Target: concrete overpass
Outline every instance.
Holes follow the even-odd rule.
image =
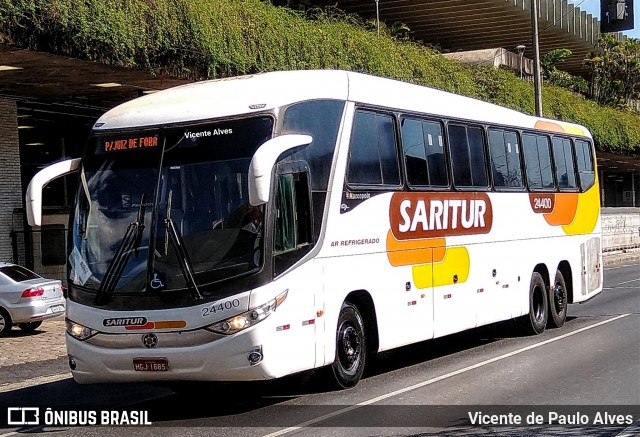
[[[410,28],[412,39],[436,46],[444,52],[452,52],[502,48],[514,52],[517,45],[526,45],[525,57],[532,58],[531,0],[378,0],[380,20],[390,26],[395,22],[402,22]],[[565,0],[539,0],[539,39],[541,56],[554,49],[563,48],[571,50],[574,54],[558,67],[575,75],[586,75],[582,62],[593,49],[600,33],[600,23],[598,19]],[[337,7],[349,13],[358,14],[366,20],[376,17],[376,0],[338,0]],[[627,38],[618,32],[615,37],[620,39]]]

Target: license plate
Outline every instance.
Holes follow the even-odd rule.
[[[153,358],[149,359],[137,358],[133,358],[133,366],[135,371],[152,372],[168,371],[169,367],[168,364],[168,360],[165,358]]]
[[[51,311],[54,313],[64,312],[65,308],[63,305],[57,305],[52,307],[51,306]]]

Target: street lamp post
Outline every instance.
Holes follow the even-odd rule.
[[[531,13],[532,29],[533,51],[534,77],[535,110],[535,116],[542,117],[542,90],[540,64],[539,46],[538,31],[538,0],[531,0]]]
[[[380,27],[379,8],[379,0],[375,0],[376,6],[376,15],[377,33],[378,38],[380,35]]]

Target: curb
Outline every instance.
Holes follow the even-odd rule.
[[[603,255],[603,262],[604,266],[608,266],[620,264],[625,263],[629,263],[640,260],[640,251],[636,251],[630,252],[621,251],[617,252],[605,253]]]

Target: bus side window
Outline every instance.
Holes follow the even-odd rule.
[[[577,187],[574,164],[572,143],[570,139],[558,137],[554,137],[553,142],[553,151],[556,167],[556,176],[558,184],[558,188],[561,190],[575,190]]]
[[[515,132],[498,129],[488,129],[491,169],[494,187],[498,190],[506,188],[523,188],[522,170],[520,162],[520,146],[518,142],[518,138]]]
[[[484,149],[484,137],[482,128],[473,126],[468,126],[450,123],[448,128],[450,152],[453,174],[454,183],[456,187],[461,187],[488,188],[488,180],[486,172],[486,161]]]
[[[391,116],[367,111],[357,110],[355,117],[350,147],[347,180],[350,185],[383,186],[400,187],[400,178],[396,147],[394,123]]]
[[[579,180],[582,191],[588,190],[595,182],[595,172],[590,143],[583,140],[575,140],[575,148]]]
[[[441,123],[432,121],[403,118],[401,122],[402,130],[402,141],[408,186],[415,187],[448,187],[448,179],[444,154],[444,144]]]
[[[532,191],[544,191],[553,190],[554,186],[549,147],[549,139],[545,136],[525,133],[522,137],[523,141],[523,148],[525,160],[525,167],[528,187]]]

